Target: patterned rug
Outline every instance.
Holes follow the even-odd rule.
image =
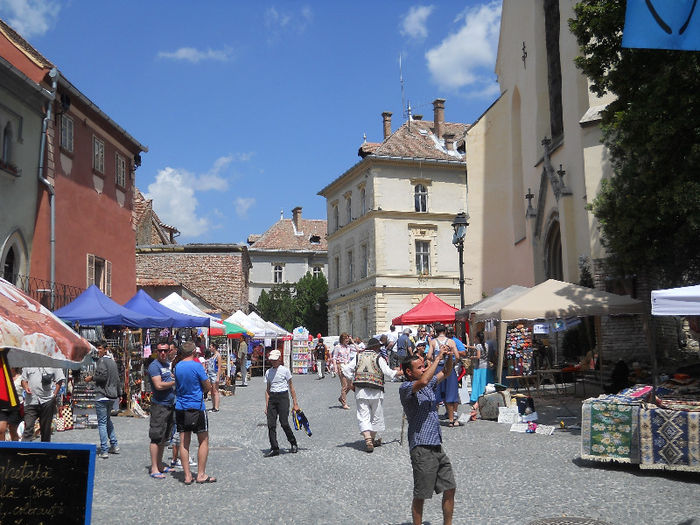
[[[642,409],[640,413],[641,452],[641,468],[679,470],[700,472],[700,412],[679,411],[654,408],[656,409]]]
[[[600,461],[614,461],[624,463],[640,463],[639,434],[639,416],[640,406],[636,404],[609,403],[595,399],[589,399],[582,406],[581,458],[589,460]]]

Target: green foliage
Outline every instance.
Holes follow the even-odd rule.
[[[603,141],[609,150],[615,176],[603,181],[600,192],[593,202],[592,209],[601,226],[603,242],[610,256],[610,262],[620,275],[649,275],[667,286],[700,282],[700,133],[700,52],[691,52],[621,48],[626,3],[622,0],[584,0],[575,6],[576,19],[568,22],[581,48],[582,55],[576,58],[576,65],[590,78],[592,91],[599,95],[610,93],[617,97],[602,114]]]
[[[324,275],[315,276],[308,273],[295,284],[283,283],[274,285],[269,292],[263,290],[258,300],[257,307],[261,315],[265,319],[276,323],[291,332],[296,326],[304,326],[312,333],[327,334],[327,299],[328,285]]]

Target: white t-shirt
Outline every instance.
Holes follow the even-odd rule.
[[[264,379],[266,386],[269,384],[269,392],[273,393],[286,392],[288,389],[288,381],[292,379],[292,375],[288,368],[283,365],[281,365],[276,368],[270,368],[265,374]]]

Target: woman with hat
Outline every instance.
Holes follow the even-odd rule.
[[[271,457],[280,455],[276,432],[277,418],[291,446],[290,452],[294,453],[298,452],[297,442],[288,421],[289,407],[289,393],[291,393],[293,404],[293,410],[299,411],[296,394],[293,386],[291,373],[288,368],[282,365],[281,354],[279,350],[272,350],[269,354],[269,362],[271,366],[264,375],[265,388],[265,413],[267,417],[268,433],[271,449],[264,457]]]
[[[380,352],[381,342],[375,338],[370,338],[364,349],[360,349],[354,358],[344,366],[342,372],[350,382],[350,389],[355,391],[359,429],[365,440],[366,451],[372,453],[374,448],[381,445],[381,438],[377,438],[377,432],[385,429],[383,410],[384,386],[385,376],[393,380],[400,373],[398,369],[392,370]]]

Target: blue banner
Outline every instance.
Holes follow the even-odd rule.
[[[698,0],[627,0],[626,14],[622,45],[624,47],[700,51],[700,7],[697,6]]]

